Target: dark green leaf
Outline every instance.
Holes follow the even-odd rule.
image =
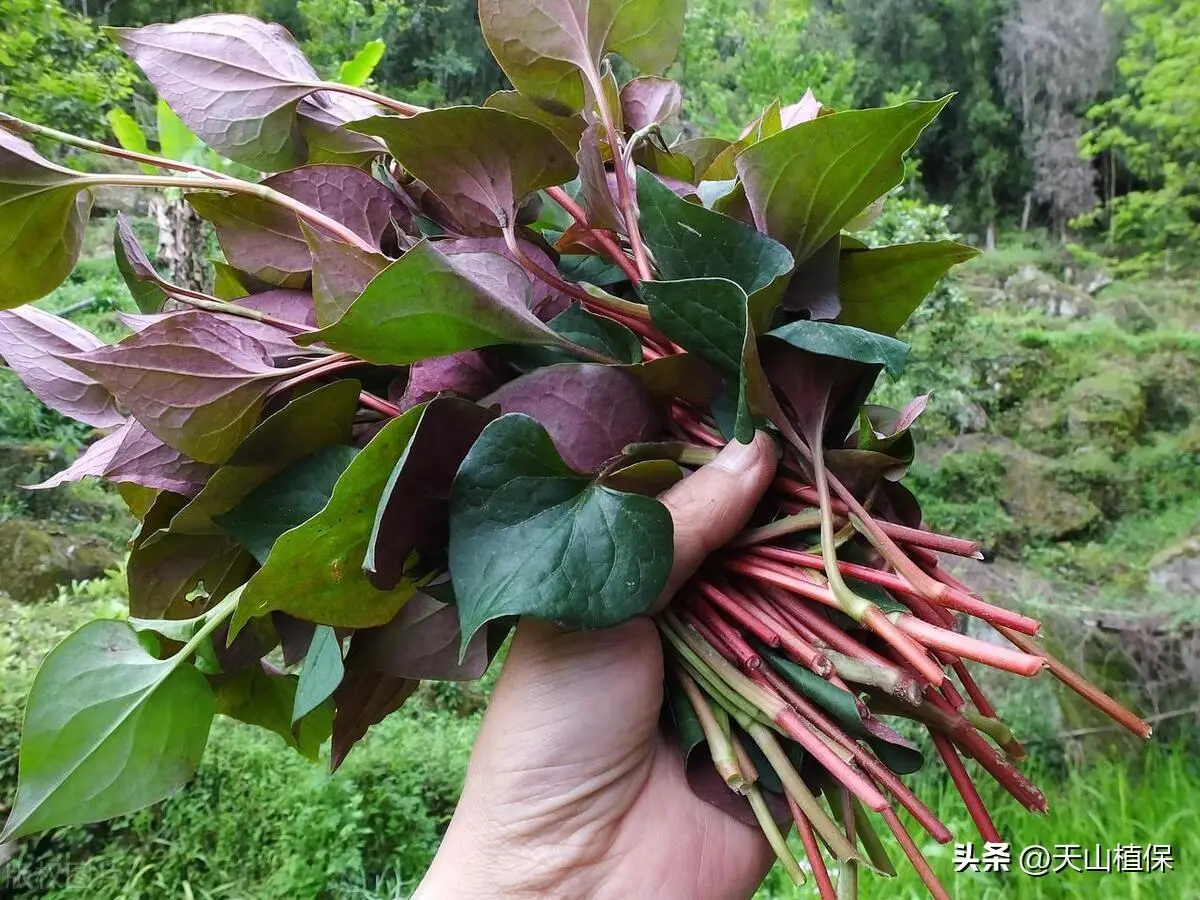
[[[890,337],[850,326],[806,320],[797,320],[770,331],[771,336],[779,338],[792,346],[811,353],[849,360],[869,365],[881,365],[894,377],[898,377],[906,363],[909,347],[906,343]]]
[[[201,673],[178,657],[160,661],[149,655],[128,623],[104,620],[88,623],[59,644],[40,667],[30,692],[21,743],[17,792],[0,840],[4,842],[54,827],[100,821],[138,810],[170,796],[191,778],[202,755],[213,716],[213,696]]]
[[[946,97],[936,101],[912,101],[893,107],[842,112],[819,117],[779,132],[745,149],[735,163],[758,228],[789,246],[798,264],[809,257],[871,203],[901,182],[903,175],[902,156],[950,99]]]
[[[859,251],[842,251],[838,288],[841,300],[838,322],[889,335],[895,334],[951,267],[975,257],[979,252],[973,248],[949,240],[896,245]]]
[[[451,576],[456,590],[465,647],[484,623],[505,616],[526,614],[575,627],[608,627],[647,610],[662,589],[672,564],[673,524],[667,509],[656,499],[615,492],[571,471],[561,460],[549,435],[534,419],[512,413],[495,420],[484,431],[461,466],[453,488],[449,552]]]
[[[325,508],[338,480],[359,452],[349,446],[325,446],[300,459],[256,487],[227,512],[211,517],[214,523],[229,534],[261,564],[265,564],[275,543],[282,534],[310,520]]]
[[[333,628],[317,624],[296,687],[293,710],[291,716],[293,725],[331,697],[343,678],[344,670],[341,644]]]
[[[251,618],[276,609],[317,623],[350,628],[369,627],[389,622],[414,591],[411,583],[403,583],[392,591],[380,592],[372,586],[361,569],[373,527],[375,510],[394,466],[409,443],[423,409],[418,406],[388,423],[355,458],[338,480],[327,504],[317,515],[278,537],[265,564],[248,582],[229,628],[233,635]]]
[[[654,257],[660,278],[665,281],[710,277],[727,279],[736,283],[749,295],[765,288],[792,270],[792,255],[783,245],[743,223],[684,200],[650,173],[639,168],[637,186],[642,234]]]
[[[478,257],[489,257],[492,268],[517,268],[517,264],[493,253],[444,255],[426,240],[420,242],[378,275],[335,323],[314,333],[298,336],[297,343],[322,342],[332,349],[347,352],[376,364],[402,365],[424,359],[503,343],[566,344],[562,339],[525,306],[524,297],[495,291],[509,291],[508,285],[493,277],[479,278]]]

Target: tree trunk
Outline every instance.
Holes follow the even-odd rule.
[[[986,229],[985,244],[986,251],[994,251],[996,248],[996,222],[993,220],[988,222]]]
[[[1028,230],[1029,222],[1032,210],[1032,193],[1030,192],[1025,195],[1024,204],[1021,220],[1021,231],[1024,232]]]
[[[209,292],[208,273],[204,257],[205,236],[204,221],[182,198],[171,200],[156,197],[151,200],[150,211],[158,226],[158,242],[156,260],[167,280],[182,287],[201,292]]]

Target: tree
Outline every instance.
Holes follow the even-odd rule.
[[[1087,115],[1093,125],[1083,144],[1089,156],[1107,155],[1114,181],[1118,165],[1133,177],[1133,189],[1118,197],[1110,187],[1106,209],[1110,242],[1154,254],[1178,250],[1194,255],[1200,236],[1200,99],[1196,89],[1196,73],[1200,71],[1200,33],[1194,24],[1200,20],[1200,0],[1125,0],[1123,8],[1130,21],[1117,65],[1120,82],[1113,98],[1090,109]]]
[[[1052,226],[1061,234],[1069,220],[1090,210],[1097,202],[1093,165],[1076,150],[1084,128],[1075,113],[1096,98],[1110,76],[1114,43],[1112,31],[1100,0],[1018,0],[1004,23],[1001,38],[1001,79],[1007,103],[1019,114],[1025,147],[1033,166],[1034,177],[1021,224],[1027,223],[1030,202],[1036,200],[1047,205]]]
[[[131,96],[138,76],[129,61],[90,21],[65,9],[59,0],[0,0],[0,108],[11,115],[54,123],[56,127],[90,138],[105,137],[104,116],[108,109],[124,104]]]

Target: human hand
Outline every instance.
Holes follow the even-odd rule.
[[[726,900],[751,897],[774,857],[760,833],[699,800],[687,785],[681,754],[663,737],[658,725],[662,700],[663,658],[656,628],[649,618],[641,617],[602,631],[570,631],[529,619],[521,620],[475,745],[461,799],[436,858],[412,900],[551,898]],[[769,437],[760,433],[750,445],[730,444],[718,458],[661,496],[675,524],[675,558],[662,603],[687,580],[709,553],[721,547],[741,529],[775,473],[775,454]]]

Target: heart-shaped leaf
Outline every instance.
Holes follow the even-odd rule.
[[[230,195],[212,191],[188,193],[187,200],[200,215],[214,224],[222,248],[229,262],[238,268],[269,283],[285,287],[301,287],[306,284],[313,267],[313,256],[299,221],[294,213],[264,199],[243,194]],[[266,179],[262,185],[298,200],[346,226],[372,245],[378,247],[399,210],[398,201],[388,188],[358,168],[342,165],[314,165],[283,172]]]
[[[617,367],[587,363],[558,365],[541,368],[507,383],[482,401],[480,405],[496,405],[504,413],[521,413],[533,418],[546,430],[565,464],[576,472],[595,473],[607,461],[618,455],[626,445],[656,439],[663,429],[662,413],[640,382],[633,376]]]
[[[89,425],[102,428],[122,424],[125,418],[118,409],[112,392],[97,381],[61,361],[58,355],[92,351],[105,346],[98,338],[76,324],[33,307],[0,311],[0,356],[37,398],[54,410]]]
[[[614,491],[572,471],[560,458],[549,435],[535,420],[520,414],[503,415],[485,429],[458,471],[452,494],[449,559],[462,627],[462,651],[486,622],[505,616],[525,614],[575,627],[607,627],[646,611],[660,593],[672,565],[673,525],[667,509],[656,499]]]
[[[569,112],[583,109],[587,97],[600,93],[600,63],[609,52],[619,54],[642,73],[653,74],[665,70],[675,58],[683,32],[685,0],[492,0],[480,0],[479,15],[485,39],[499,64],[519,92],[545,108]]]
[[[76,481],[88,476],[96,476],[113,483],[135,484],[149,489],[170,491],[185,496],[196,495],[213,471],[211,466],[191,460],[150,433],[136,420],[131,419],[114,431],[92,444],[68,467],[40,484],[29,486],[35,489],[45,489]]]
[[[798,320],[772,330],[769,334],[786,342],[792,346],[808,352],[866,364],[883,366],[892,377],[898,377],[903,370],[907,360],[909,345],[894,338],[846,325],[805,320]]]
[[[46,295],[64,281],[77,263],[82,247],[83,233],[91,210],[92,194],[84,188],[82,174],[56,165],[43,158],[29,143],[0,127],[0,283],[5,287],[0,296],[0,310],[16,307]]]
[[[7,841],[51,828],[104,820],[141,809],[170,796],[191,778],[203,753],[214,712],[213,694],[201,673],[178,657],[160,661],[148,653],[129,624],[103,620],[87,624],[59,644],[40,667],[30,692],[21,743],[17,793],[0,841]]]
[[[84,353],[58,354],[57,358],[105,386],[148,430],[172,447],[201,462],[222,463],[255,425],[267,393],[288,371],[274,368],[263,346],[233,326],[201,311],[189,311],[164,318],[114,345],[102,347]]]
[[[341,644],[333,628],[323,625],[316,625],[297,684],[291,717],[293,725],[314,710],[332,696],[342,679],[345,672]]]
[[[949,101],[949,96],[936,101],[911,101],[894,107],[847,111],[819,117],[783,130],[747,148],[737,158],[736,165],[756,226],[789,247],[798,264],[806,260],[873,201],[900,183],[903,177],[903,154]]]
[[[134,28],[108,28],[107,33],[139,65],[161,97],[200,139],[227,158],[268,172],[304,164],[308,155],[297,107],[304,100],[309,119],[335,102],[319,91],[323,83],[286,29],[245,15],[222,14],[202,16],[174,23]]]
[[[638,170],[637,186],[642,234],[654,255],[659,275],[665,281],[698,278],[724,278],[736,283],[749,295],[764,289],[793,269],[792,254],[780,243],[741,222],[684,200],[654,176],[644,170]]]
[[[960,243],[945,240],[896,245],[866,250],[842,250],[838,286],[841,304],[838,322],[890,335],[898,331],[951,267],[977,256],[979,251]]]
[[[114,233],[114,254],[117,267],[139,310],[143,313],[158,313],[169,297],[160,284],[160,278],[122,213],[118,213]]]
[[[381,591],[394,589],[405,574],[426,574],[444,567],[449,525],[451,486],[460,464],[483,429],[497,414],[491,409],[459,398],[443,397],[431,401],[419,411],[419,421],[411,439],[395,466],[382,493],[362,568],[372,584]]]
[[[209,534],[224,533],[212,520],[229,512],[254,490],[297,461],[322,448],[348,444],[351,439],[351,424],[357,407],[360,384],[353,380],[340,380],[320,387],[296,398],[261,422],[238,447],[228,461],[215,472],[196,496],[170,520],[170,531],[180,534]]]
[[[356,456],[338,479],[326,506],[316,515],[278,537],[264,565],[247,584],[229,627],[233,635],[251,618],[276,609],[319,624],[355,628],[382,625],[391,619],[413,592],[413,584],[405,582],[389,592],[376,591],[362,571],[362,565],[373,528],[375,512],[390,475],[416,429],[423,408],[418,407],[389,422]]]
[[[620,104],[626,131],[636,132],[655,124],[662,124],[671,120],[679,114],[682,103],[682,93],[679,84],[666,78],[651,75],[633,79],[622,88],[620,94]]]
[[[508,291],[510,281],[494,278],[496,270],[511,271],[517,265],[496,254],[442,254],[429,242],[423,240],[379,274],[336,322],[316,332],[299,336],[298,343],[322,342],[329,348],[346,352],[378,364],[404,365],[415,361],[503,343],[567,344],[561,337],[539,320],[527,307],[525,298]],[[478,257],[488,257],[486,270],[478,264]]]
[[[396,161],[437,195],[464,224],[481,223],[492,229],[509,227],[515,220],[517,207],[535,191],[571,180],[578,173],[573,157],[551,131],[536,122],[495,108],[463,106],[432,110],[408,118],[378,117],[354,124],[355,130],[382,137]]]

